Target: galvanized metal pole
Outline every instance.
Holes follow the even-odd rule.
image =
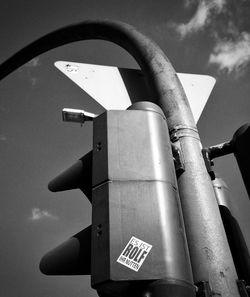
[[[180,147],[183,156],[185,172],[180,175],[178,182],[184,219],[190,253],[194,279],[196,283],[208,281],[214,293],[224,297],[235,297],[239,296],[236,282],[237,276],[221,219],[212,184],[207,172],[201,152],[201,145],[198,132],[184,91],[170,62],[158,46],[153,42],[130,26],[121,22],[105,21],[87,21],[80,24],[67,27],[51,33],[28,46],[8,60],[0,66],[0,79],[35,56],[55,47],[74,41],[90,39],[100,39],[112,41],[125,49],[136,59],[147,79],[148,83],[157,96],[151,100],[162,108],[167,119],[171,140]]]
[[[249,294],[250,276],[250,257],[247,245],[239,224],[236,217],[234,215],[232,198],[230,194],[230,191],[225,182],[220,178],[216,178],[213,182],[215,192],[220,211],[227,237],[230,247],[239,279],[238,281],[238,285],[241,289],[245,291],[245,295],[248,296],[246,291],[247,289]],[[234,202],[237,202],[237,197],[235,200]]]

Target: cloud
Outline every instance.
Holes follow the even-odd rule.
[[[0,135],[0,141],[6,141],[7,139],[7,137],[5,135],[1,134]]]
[[[30,80],[32,87],[33,87],[37,84],[38,80],[39,79],[35,77],[31,77]]]
[[[184,6],[187,7],[189,7],[197,1],[195,0],[185,0],[184,2]]]
[[[22,75],[24,78],[25,79],[29,81],[32,87],[35,87],[39,81],[38,77],[37,76],[37,70],[36,68],[41,65],[39,56],[35,58],[31,60],[23,66],[18,70]]]
[[[234,71],[237,75],[241,75],[246,66],[250,61],[250,33],[242,32],[239,36],[235,41],[231,40],[218,40],[209,58],[209,64],[216,64],[219,68],[219,70],[224,70],[230,73]]]
[[[31,67],[29,68],[40,66],[40,62],[39,57],[35,57],[37,58],[34,58],[27,63],[26,62],[25,67]]]
[[[198,4],[197,9],[195,13],[191,19],[186,23],[176,24],[177,23],[172,23],[171,25],[180,35],[183,38],[190,34],[195,33],[203,29],[210,23],[211,23],[213,15],[216,15],[220,13],[223,9],[225,5],[226,1],[224,0],[201,0]],[[190,0],[186,0],[185,2],[185,6],[188,7],[195,3],[197,1]]]
[[[57,216],[54,215],[50,213],[46,210],[41,210],[38,208],[33,208],[31,212],[32,212],[31,216],[29,218],[30,220],[35,221],[36,221],[47,218],[50,219],[57,219]]]

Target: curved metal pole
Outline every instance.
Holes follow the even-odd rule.
[[[171,138],[180,148],[183,156],[185,171],[178,179],[179,189],[193,272],[195,282],[208,281],[214,292],[222,296],[233,297],[239,296],[236,284],[237,277],[232,258],[223,227],[211,181],[207,173],[201,153],[201,146],[197,129],[184,91],[170,62],[158,46],[146,37],[127,24],[111,21],[86,21],[53,32],[34,42],[10,58],[0,66],[0,79],[4,77],[20,66],[34,57],[48,50],[64,44],[76,41],[91,39],[99,39],[112,41],[127,50],[137,61],[146,77],[148,83],[158,96],[150,101],[159,105],[163,110],[168,122]]]
[[[185,118],[189,126],[195,127],[195,123],[188,110],[189,105],[182,87],[177,77],[176,73],[171,64],[160,48],[152,41],[140,33],[133,27],[127,24],[121,22],[104,20],[105,21],[86,21],[60,29],[48,34],[32,43],[24,48],[0,65],[0,80],[22,65],[38,55],[52,49],[62,45],[77,41],[95,39],[111,41],[125,49],[133,56],[140,66],[147,78],[147,81],[156,93],[159,99],[155,99],[161,107],[168,118],[175,118],[174,114],[186,114]],[[171,104],[171,109],[168,108]]]

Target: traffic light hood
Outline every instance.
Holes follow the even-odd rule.
[[[49,183],[48,187],[50,191],[55,192],[70,190],[75,189],[81,189],[91,203],[92,195],[92,151],[88,153],[80,159],[73,165],[69,168],[60,174]]]

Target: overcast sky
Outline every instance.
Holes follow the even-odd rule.
[[[61,109],[65,107],[80,108],[98,114],[105,110],[53,66],[54,62],[60,60],[133,68],[138,68],[136,62],[122,49],[110,43],[101,41],[85,41],[64,46],[41,55],[17,70],[0,82],[0,166],[1,170],[0,231],[1,236],[0,253],[0,296],[9,297],[52,297],[59,297],[97,296],[90,286],[90,278],[86,276],[74,277],[46,277],[39,272],[38,265],[41,257],[49,250],[84,228],[91,223],[91,206],[84,196],[79,190],[54,194],[47,191],[47,183],[56,175],[90,150],[92,145],[92,124],[88,123],[81,127],[75,124],[63,123],[61,119]],[[216,78],[217,82],[198,124],[198,128],[204,146],[213,145],[231,139],[234,132],[243,124],[250,121],[250,66],[250,0],[180,0],[176,1],[156,0],[112,0],[32,1],[7,0],[1,2],[0,13],[0,63],[32,41],[58,28],[87,19],[102,19],[106,18],[124,21],[134,26],[157,43],[167,55],[177,72],[207,74]],[[249,225],[249,201],[235,161],[233,156],[227,156],[215,161],[215,172],[224,179],[230,188],[234,206],[234,215],[238,218],[249,246],[250,242]]]

